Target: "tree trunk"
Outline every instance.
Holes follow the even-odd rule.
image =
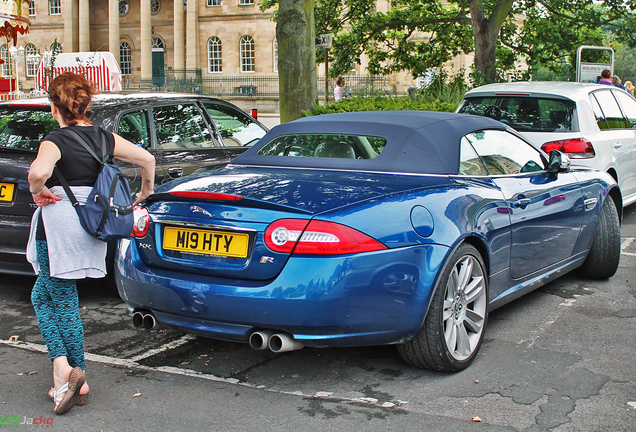
[[[491,14],[488,18],[485,17],[484,4],[479,0],[469,0],[469,4],[474,38],[475,50],[475,67],[480,73],[486,82],[494,82],[497,80],[496,59],[496,51],[497,41],[502,26],[510,12],[515,0],[499,0],[494,3],[494,7]]]
[[[281,124],[302,117],[302,110],[311,110],[313,103],[317,102],[317,83],[315,49],[314,0],[280,0],[278,18],[276,28],[276,34],[278,45],[278,61],[280,118]]]

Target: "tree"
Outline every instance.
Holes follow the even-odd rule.
[[[476,0],[395,0],[388,11],[374,11],[374,0],[318,0],[318,10],[326,12],[317,15],[317,26],[320,32],[332,32],[336,34],[331,62],[333,76],[350,70],[353,62],[359,62],[363,52],[369,57],[369,73],[384,74],[406,70],[411,71],[414,76],[422,76],[428,68],[438,67],[460,53],[475,53],[475,70],[477,79],[489,82],[497,80],[499,72],[515,68],[515,62],[521,58],[554,68],[563,67],[563,55],[569,55],[572,61],[578,45],[593,45],[602,43],[601,26],[622,22],[622,31],[616,34],[626,40],[633,39],[636,24],[628,4],[611,0],[598,4],[588,0]]]
[[[314,0],[280,0],[277,16],[276,33],[278,48],[279,93],[280,115],[281,122],[287,122],[302,117],[302,110],[309,110],[317,100],[317,85],[315,47]]]

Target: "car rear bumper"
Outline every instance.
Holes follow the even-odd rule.
[[[134,240],[122,240],[115,261],[116,280],[120,294],[131,310],[143,310],[152,312],[161,324],[186,332],[212,338],[246,343],[253,331],[268,330],[288,333],[304,345],[316,347],[370,345],[397,343],[407,340],[420,329],[427,310],[438,271],[449,249],[445,246],[431,245],[387,250],[355,255],[331,257],[291,257],[280,274],[275,279],[264,281],[251,281],[221,278],[164,270],[147,266],[139,257]]]

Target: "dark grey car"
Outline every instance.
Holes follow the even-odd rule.
[[[151,152],[156,157],[156,172],[155,181],[157,185],[188,174],[203,166],[222,166],[247,149],[262,137],[267,131],[263,125],[234,105],[212,97],[172,93],[108,93],[96,95],[90,114],[93,124],[116,133]],[[26,261],[25,252],[31,218],[35,207],[28,189],[27,174],[30,165],[36,155],[39,144],[49,131],[58,127],[50,112],[50,104],[47,97],[0,102],[0,273],[33,274],[32,266]],[[140,186],[140,170],[132,165],[121,163],[120,166],[129,179],[133,192]]]

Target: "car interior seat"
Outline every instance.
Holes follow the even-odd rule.
[[[355,152],[351,145],[347,143],[343,142],[323,142],[318,145],[314,153],[314,157],[339,158],[348,158],[355,159]]]

